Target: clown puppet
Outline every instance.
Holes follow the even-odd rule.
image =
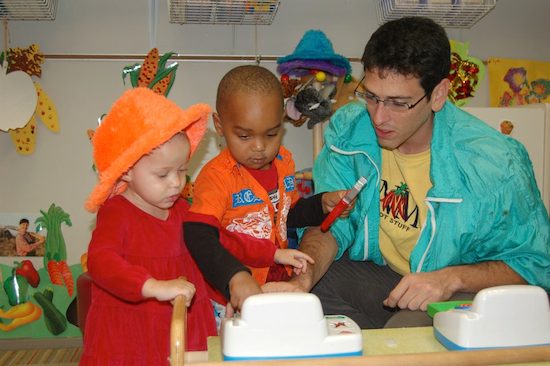
[[[303,36],[292,54],[277,59],[277,71],[280,75],[285,99],[285,121],[291,122],[294,126],[298,127],[305,123],[308,129],[313,129],[313,159],[315,159],[323,146],[323,125],[336,109],[353,99],[353,93],[355,85],[352,81],[350,61],[345,57],[335,53],[331,42],[321,30],[308,30]]]

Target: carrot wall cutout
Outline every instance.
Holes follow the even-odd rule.
[[[67,255],[65,242],[61,228],[62,223],[72,226],[70,216],[60,207],[52,203],[47,212],[40,210],[42,215],[35,220],[35,223],[47,229],[47,233],[45,245],[44,266],[47,270],[51,281],[54,285],[66,286],[69,296],[73,296],[74,290],[74,280],[70,269],[66,261]]]

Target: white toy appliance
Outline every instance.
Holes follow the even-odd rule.
[[[316,295],[306,293],[265,293],[252,296],[245,300],[240,315],[222,321],[221,330],[221,343],[223,360],[252,360],[298,358],[361,356],[363,347],[361,331],[357,324],[347,316],[339,315],[330,315],[324,316],[320,302]]]
[[[550,345],[550,305],[547,293],[541,287],[526,285],[510,285],[488,288],[480,291],[475,297],[470,307],[461,306],[447,311],[439,312],[434,315],[433,329],[436,339],[447,348],[452,350],[475,349],[527,346],[535,346]]]

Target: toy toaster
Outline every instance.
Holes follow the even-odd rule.
[[[550,345],[550,307],[548,295],[541,287],[527,285],[509,285],[488,288],[481,291],[475,296],[471,306],[459,306],[453,309],[436,313],[434,317],[433,327],[435,338],[447,348],[453,350],[529,346]]]
[[[357,356],[362,355],[362,333],[357,324],[347,316],[339,315],[324,315],[319,299],[315,295],[307,293],[265,293],[252,296],[246,299],[242,307],[240,315],[223,320],[220,331],[223,360],[257,360],[272,359],[330,357]]]

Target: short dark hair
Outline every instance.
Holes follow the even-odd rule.
[[[28,219],[24,218],[22,218],[21,220],[20,218],[19,224],[25,223],[28,224],[30,223]]]
[[[284,101],[282,87],[277,77],[272,72],[265,68],[257,65],[244,65],[233,68],[223,77],[218,86],[216,101],[216,108],[219,114],[231,95],[238,92],[244,92],[248,93],[269,95],[273,93],[280,95],[281,105],[282,109]]]
[[[403,75],[416,77],[420,79],[420,83],[428,97],[439,82],[448,76],[450,69],[450,43],[444,28],[431,19],[423,17],[406,17],[388,22],[379,27],[372,35],[366,46],[361,60],[366,71],[378,70],[380,72],[392,71]]]

